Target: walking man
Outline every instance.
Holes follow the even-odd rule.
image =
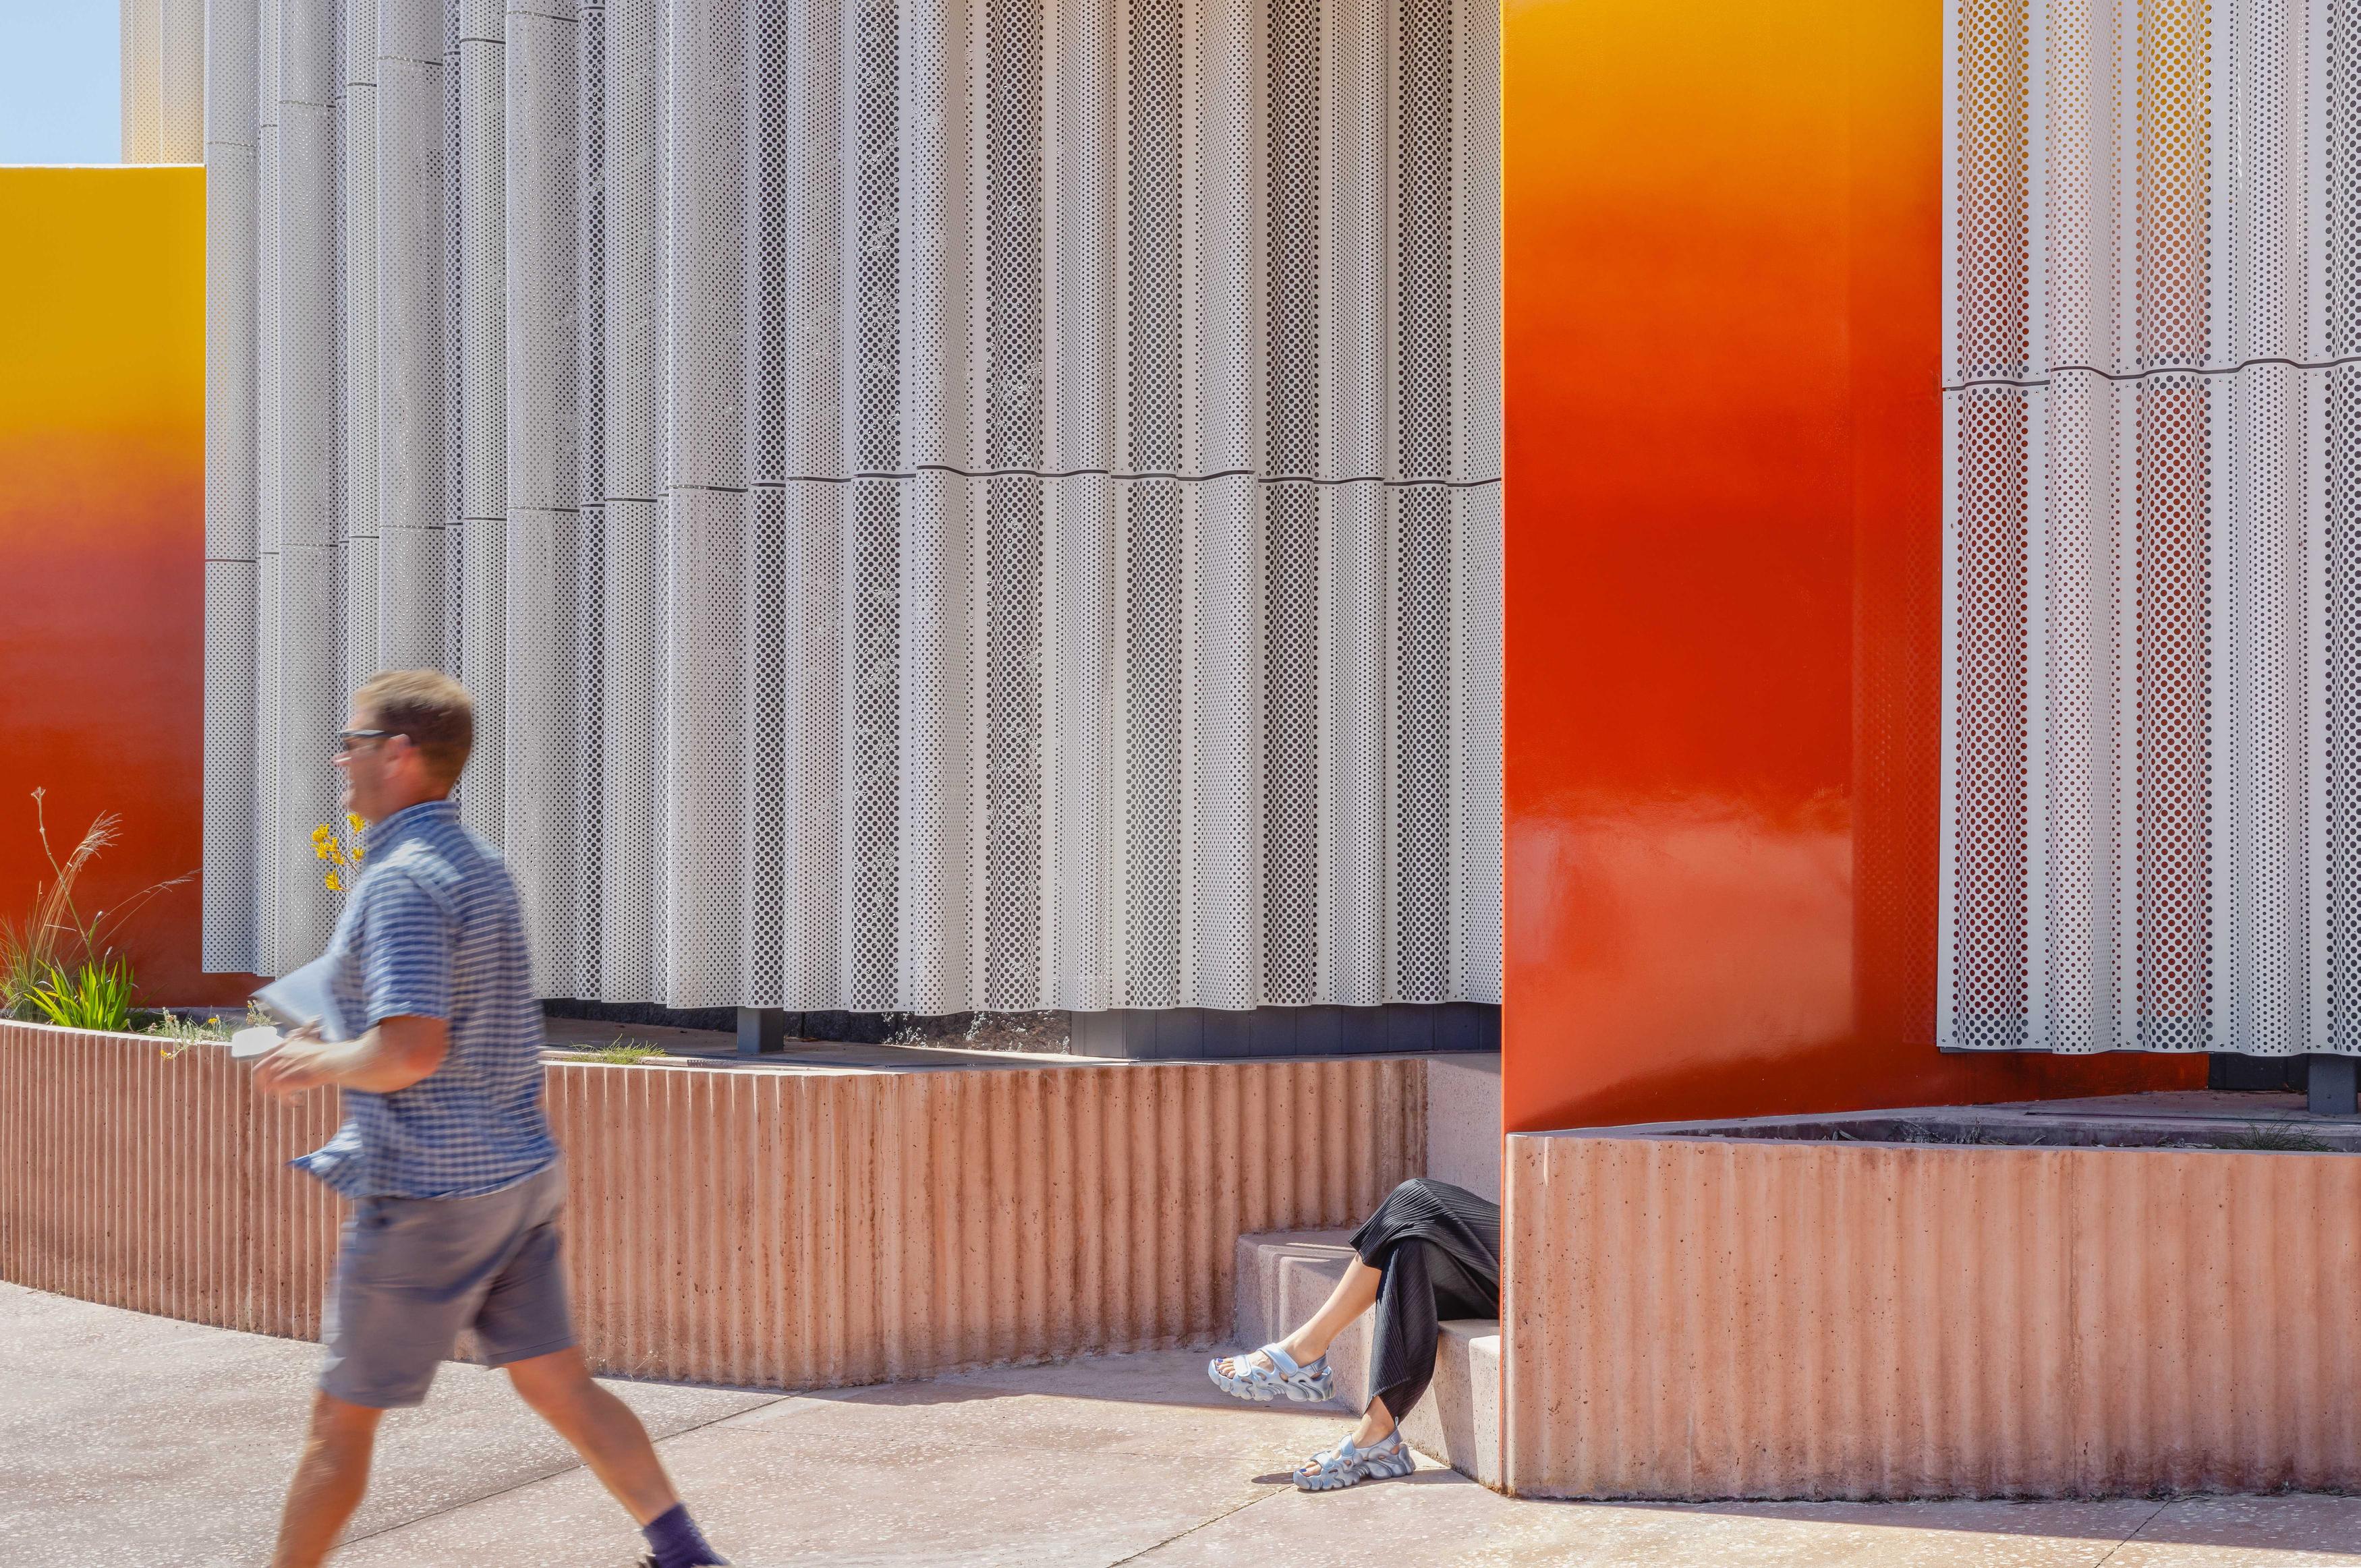
[[[347,809],[369,824],[368,863],[330,941],[328,972],[336,1014],[357,1037],[333,1044],[307,1026],[259,1062],[257,1088],[287,1098],[332,1083],[342,1090],[348,1119],[326,1146],[295,1162],[351,1201],[325,1310],[326,1355],[302,1455],[286,1501],[272,1568],[311,1568],[324,1562],[362,1497],[382,1411],[419,1405],[462,1329],[472,1329],[489,1365],[505,1367],[519,1396],[564,1438],[642,1528],[650,1546],[642,1568],[722,1564],[680,1503],[643,1428],[621,1400],[592,1380],[576,1340],[566,1292],[560,1232],[566,1175],[542,1107],[543,1018],[533,990],[517,889],[497,854],[463,826],[450,796],[473,745],[472,700],[455,681],[432,671],[380,674],[357,692],[336,751]]]

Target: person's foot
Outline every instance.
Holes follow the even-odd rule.
[[[1315,1453],[1294,1473],[1293,1483],[1299,1490],[1316,1492],[1347,1488],[1366,1480],[1395,1478],[1412,1474],[1416,1462],[1397,1428],[1365,1448],[1348,1438],[1333,1450]]]
[[[1259,1368],[1280,1373],[1280,1368],[1268,1353],[1274,1348],[1300,1366],[1310,1367],[1323,1365],[1325,1356],[1302,1357],[1297,1348],[1288,1341],[1282,1340],[1264,1348],[1249,1352],[1243,1355],[1220,1357],[1217,1364],[1225,1376],[1243,1376],[1241,1368]]]
[[[1225,1356],[1217,1359],[1217,1365],[1224,1376],[1235,1377],[1243,1376],[1246,1368],[1266,1368],[1275,1372],[1277,1368],[1269,1356],[1259,1349],[1239,1356]]]
[[[1315,1402],[1334,1396],[1334,1375],[1323,1356],[1300,1364],[1282,1343],[1275,1343],[1246,1354],[1217,1358],[1208,1363],[1208,1375],[1216,1387],[1233,1397],[1263,1404],[1282,1396],[1293,1402]]]
[[[649,1548],[640,1568],[730,1568],[728,1561],[704,1538],[684,1503],[677,1503],[642,1529]]]

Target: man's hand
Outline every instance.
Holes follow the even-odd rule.
[[[289,1035],[281,1044],[260,1058],[255,1070],[255,1086],[258,1091],[286,1101],[293,1100],[313,1090],[334,1081],[342,1047],[330,1045],[322,1038],[317,1025],[306,1025]]]
[[[380,1093],[398,1091],[428,1077],[441,1066],[448,1052],[448,1024],[438,1017],[399,1015],[386,1018],[354,1042],[331,1044],[321,1039],[315,1025],[300,1029],[258,1062],[254,1079],[257,1091],[287,1100],[329,1083]]]

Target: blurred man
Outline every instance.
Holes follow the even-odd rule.
[[[295,1162],[351,1201],[325,1310],[326,1354],[305,1448],[285,1505],[273,1568],[311,1568],[324,1562],[365,1491],[376,1430],[384,1409],[419,1405],[462,1329],[472,1329],[488,1364],[506,1368],[521,1398],[564,1437],[644,1530],[649,1568],[724,1563],[689,1519],[637,1418],[589,1376],[570,1321],[559,1228],[566,1177],[542,1107],[544,1035],[516,888],[498,855],[463,826],[450,797],[473,745],[472,700],[460,685],[436,672],[381,674],[356,693],[336,751],[347,809],[369,824],[367,863],[332,939],[325,966],[335,1013],[357,1036],[334,1043],[308,1025],[259,1062],[257,1088],[286,1098],[331,1084],[342,1090],[348,1120],[326,1146]]]

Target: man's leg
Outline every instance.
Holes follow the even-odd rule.
[[[384,1412],[377,1409],[347,1403],[324,1392],[316,1395],[303,1453],[285,1502],[271,1568],[314,1568],[325,1559],[365,1494],[373,1450],[374,1434]]]
[[[511,1363],[505,1367],[522,1399],[569,1443],[638,1525],[645,1526],[670,1510],[679,1500],[642,1425],[624,1403],[592,1379],[579,1348],[570,1348]]]
[[[727,1562],[704,1538],[673,1488],[643,1427],[625,1404],[592,1380],[576,1340],[567,1302],[559,1217],[565,1194],[563,1170],[553,1167],[526,1194],[540,1216],[492,1281],[476,1317],[477,1335],[489,1363],[505,1367],[521,1397],[566,1441],[642,1530],[653,1568],[687,1568]]]

